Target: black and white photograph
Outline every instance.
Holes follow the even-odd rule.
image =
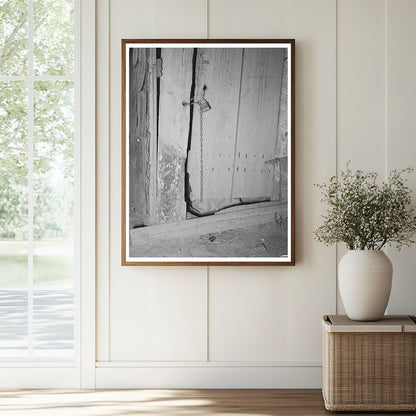
[[[294,264],[294,40],[178,41],[122,40],[122,47],[122,261],[122,265],[165,264]]]

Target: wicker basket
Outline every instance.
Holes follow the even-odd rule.
[[[404,316],[387,316],[380,321],[372,322],[358,322],[349,320],[346,316],[338,315],[324,316],[322,323],[323,331],[323,396],[326,409],[336,411],[409,411],[416,410],[416,321],[414,317]]]

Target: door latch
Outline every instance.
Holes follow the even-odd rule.
[[[205,93],[207,89],[207,86],[205,85],[204,84],[201,98],[198,100],[193,99],[189,102],[187,102],[183,101],[182,104],[184,106],[198,104],[200,107],[200,111],[202,112],[206,112],[212,109],[211,105],[209,103],[205,98]]]

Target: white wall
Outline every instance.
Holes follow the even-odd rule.
[[[353,167],[375,169],[383,175],[389,168],[416,165],[416,131],[414,98],[416,94],[415,0],[99,0],[97,4],[97,103],[98,109],[97,132],[98,243],[97,282],[97,387],[319,387],[321,383],[321,315],[342,312],[342,306],[337,298],[336,271],[337,258],[343,253],[343,248],[325,247],[313,241],[312,232],[320,222],[322,211],[319,193],[312,187],[344,167],[346,161],[351,160]],[[121,267],[121,137],[121,76],[120,39],[125,38],[296,38],[296,267]],[[415,250],[390,253],[395,268],[394,285],[388,313],[416,313]],[[416,191],[416,180],[413,176],[411,184]]]

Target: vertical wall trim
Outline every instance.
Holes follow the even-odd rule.
[[[389,72],[390,74],[389,67],[389,42],[390,37],[389,34],[389,0],[385,0],[385,172],[384,176],[387,181],[389,167],[388,158],[389,152],[389,137],[390,139],[389,128],[390,125],[389,120],[389,112],[390,114],[389,105]],[[390,250],[388,246],[384,248],[387,255],[388,255]],[[390,312],[389,311],[389,304],[387,307],[386,313]]]
[[[210,268],[208,265],[206,268],[206,361],[209,362],[210,360],[210,347],[209,349],[210,341],[210,321],[209,317],[210,313],[210,303],[209,305],[210,299]]]
[[[81,200],[81,215],[80,219],[81,239],[81,261],[80,310],[81,336],[80,340],[81,348],[81,388],[95,388],[96,327],[95,322],[96,315],[95,311],[96,299],[95,293],[96,273],[96,205],[95,194],[96,190],[95,177],[95,119],[96,115],[95,108],[95,18],[95,0],[83,0],[81,4],[81,69],[80,80],[81,102],[81,138],[80,142]]]
[[[106,361],[110,360],[110,278],[109,274],[110,267],[109,244],[110,214],[109,210],[110,204],[110,178],[109,169],[110,163],[109,142],[110,116],[109,112],[110,76],[109,46],[110,8],[110,0],[101,0],[97,5],[97,64],[99,69],[97,73],[97,91],[99,95],[97,102],[97,122],[96,126],[97,132],[97,169],[97,232],[99,236],[97,243],[97,274],[98,278],[97,291],[97,310],[99,314],[97,328],[97,360]]]
[[[111,193],[110,182],[110,130],[111,124],[110,109],[111,95],[110,81],[111,77],[110,54],[110,30],[111,24],[110,15],[110,0],[107,0],[106,11],[108,15],[106,17],[107,31],[106,38],[107,48],[106,65],[108,82],[106,83],[107,93],[107,101],[106,115],[108,118],[106,138],[107,138],[106,149],[108,153],[108,159],[106,167],[107,171],[106,176],[107,181],[108,181],[106,205],[108,218],[105,220],[108,227],[107,234],[108,240],[107,247],[108,261],[107,265],[108,269],[106,287],[108,293],[107,296],[107,309],[106,313],[107,325],[107,330],[106,337],[107,335],[108,354],[109,360],[111,356],[111,350],[110,337],[111,333],[110,320],[111,283],[110,276],[110,260],[111,256],[109,255],[110,251],[110,197]]]
[[[335,134],[335,173],[338,174],[338,139],[339,135],[338,124],[338,67],[339,58],[338,53],[338,38],[339,40],[338,31],[338,6],[339,0],[336,0],[335,5],[335,61],[336,59],[335,66]],[[334,272],[335,280],[335,294],[334,292],[335,300],[335,313],[338,313],[338,269],[337,265],[338,261],[338,244],[335,244],[335,268]]]
[[[155,309],[155,296],[156,286],[155,281],[157,277],[154,274],[152,277],[152,282],[150,296],[151,300],[150,304],[151,306],[150,316],[151,328],[151,360],[155,361],[155,344],[156,346],[155,339],[155,318],[156,314]]]
[[[109,3],[106,6],[106,10],[108,14],[106,18],[107,28],[107,37],[106,35],[107,50],[106,65],[108,69],[107,75],[108,79],[106,86],[108,90],[107,97],[108,102],[107,103],[106,115],[108,118],[106,139],[107,137],[106,149],[108,153],[108,161],[106,167],[107,171],[106,178],[108,182],[108,195],[106,201],[107,213],[108,217],[105,223],[109,226],[107,232],[108,242],[107,246],[108,252],[105,254],[108,255],[108,271],[106,287],[108,292],[107,299],[107,304],[106,319],[108,320],[107,327],[107,340],[109,361],[111,356],[111,346],[110,339],[111,333],[110,320],[111,312],[110,308],[111,300],[110,260],[110,197],[111,193],[110,168],[110,137],[111,119],[110,114],[111,92],[110,84],[111,76],[110,53],[110,41],[111,25],[110,0],[105,0]]]
[[[389,140],[390,136],[389,131],[389,112],[390,114],[389,105],[389,75],[390,71],[389,64],[389,52],[390,48],[389,41],[389,0],[385,0],[385,80],[386,84],[385,97],[385,151],[385,178],[387,179],[389,167],[388,161],[389,147]]]

